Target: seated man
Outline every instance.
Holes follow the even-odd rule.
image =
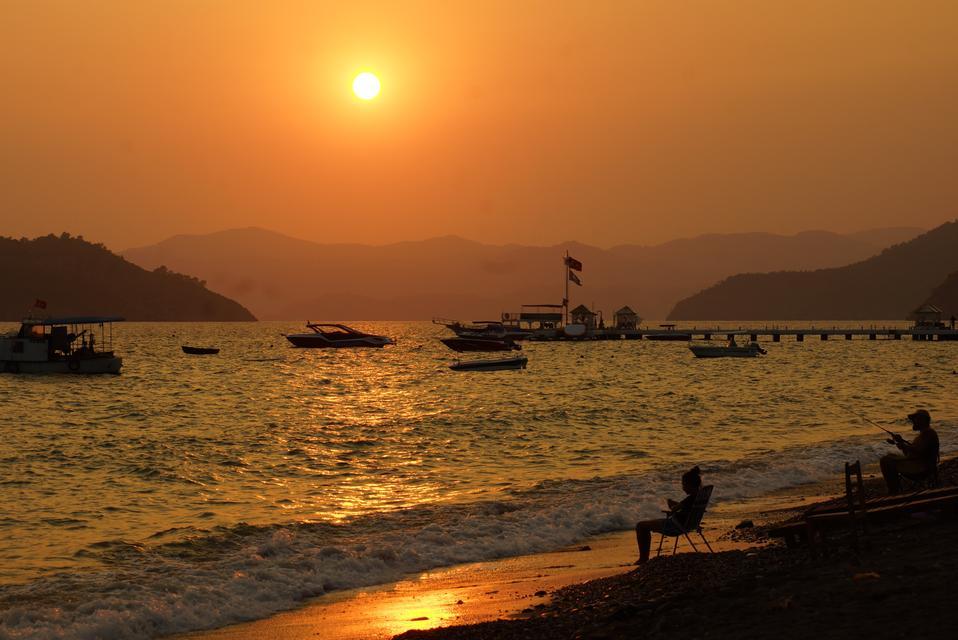
[[[908,416],[914,430],[919,432],[918,436],[910,443],[896,433],[888,443],[895,444],[903,454],[887,454],[880,459],[881,470],[890,494],[900,493],[900,476],[919,477],[933,472],[938,465],[939,441],[937,433],[930,425],[930,415],[926,409],[919,409]]]

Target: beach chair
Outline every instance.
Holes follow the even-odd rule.
[[[712,484],[699,488],[685,522],[679,522],[671,512],[666,512],[666,522],[660,535],[660,542],[655,556],[660,556],[664,540],[667,536],[675,538],[672,554],[676,553],[680,539],[684,536],[695,552],[699,551],[688,533],[692,532],[698,533],[710,553],[715,553],[704,535],[701,523],[708,505],[713,489]]]
[[[836,524],[836,520],[845,519],[851,528],[853,549],[858,550],[860,542],[859,530],[863,536],[867,533],[866,520],[868,513],[868,508],[860,460],[853,463],[845,463],[844,467],[846,500],[846,513],[814,513],[806,514],[806,534],[809,545],[814,550],[818,545],[824,553],[825,537],[825,531]]]
[[[941,486],[938,469],[940,462],[940,449],[936,448],[929,456],[926,462],[926,470],[920,473],[912,474],[900,473],[899,475],[902,482],[902,489],[906,491],[913,491],[937,488]]]

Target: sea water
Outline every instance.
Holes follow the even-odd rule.
[[[294,323],[206,324],[129,323],[116,326],[115,348],[125,361],[121,376],[0,376],[0,638],[145,638],[260,618],[331,590],[382,583],[433,567],[555,549],[600,533],[630,528],[637,519],[657,515],[664,497],[677,495],[679,474],[697,464],[721,502],[840,474],[845,460],[873,461],[890,449],[878,431],[845,409],[860,412],[893,430],[908,432],[904,416],[918,406],[929,408],[946,452],[954,450],[958,405],[958,343],[815,339],[764,344],[769,355],[754,359],[694,359],[684,342],[631,341],[523,344],[528,370],[460,374],[447,369],[455,356],[437,340],[445,330],[423,322],[355,322],[358,328],[392,336],[397,344],[380,350],[307,350],[290,348],[282,334],[302,329]],[[187,356],[180,344],[221,347],[218,356]]]

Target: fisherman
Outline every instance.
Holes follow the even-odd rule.
[[[934,472],[937,468],[939,452],[939,439],[935,430],[931,428],[931,420],[929,412],[924,409],[919,409],[907,416],[912,425],[912,429],[919,432],[918,436],[909,443],[900,434],[893,434],[889,442],[901,450],[902,454],[887,454],[880,459],[880,467],[889,492],[893,495],[901,492],[900,481],[901,476],[912,478],[926,477]]]
[[[687,520],[697,493],[702,486],[701,471],[697,465],[682,475],[682,488],[686,495],[684,499],[678,502],[669,499],[667,502],[670,510],[668,517],[642,521],[638,522],[636,526],[636,537],[640,553],[640,557],[636,564],[643,564],[649,560],[652,536],[652,532],[664,533],[672,535],[677,535],[681,533],[674,522],[684,524]]]

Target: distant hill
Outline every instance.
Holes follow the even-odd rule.
[[[943,318],[947,320],[952,316],[958,316],[958,271],[952,273],[938,286],[934,290],[925,302],[935,305],[942,309],[944,313]]]
[[[736,275],[679,302],[669,315],[670,319],[692,320],[709,319],[799,320],[830,319],[839,320],[906,319],[911,311],[928,299],[937,285],[958,269],[958,222],[950,222],[908,241],[882,251],[879,255],[844,267],[806,271],[787,271]]]
[[[426,319],[438,315],[469,319],[497,319],[501,310],[518,310],[521,303],[559,303],[564,288],[561,256],[567,251],[584,263],[583,288],[571,287],[573,303],[584,302],[610,314],[627,303],[646,318],[663,318],[675,301],[732,274],[743,271],[840,266],[875,254],[891,240],[909,239],[922,230],[902,228],[859,238],[816,230],[789,236],[760,233],[708,235],[651,246],[622,245],[607,250],[571,242],[549,247],[486,245],[452,236],[380,246],[353,244],[319,244],[256,228],[246,228],[201,235],[178,235],[154,245],[122,252],[131,261],[149,269],[162,265],[202,277],[212,289],[240,301],[263,319]]]
[[[163,266],[149,272],[102,247],[65,234],[60,236],[51,235],[30,240],[18,240],[0,237],[0,320],[20,320],[36,300],[41,299],[48,303],[47,313],[52,316],[71,315],[118,315],[134,321],[227,321],[255,319],[249,311],[234,301],[208,290],[201,280],[169,271]]]

